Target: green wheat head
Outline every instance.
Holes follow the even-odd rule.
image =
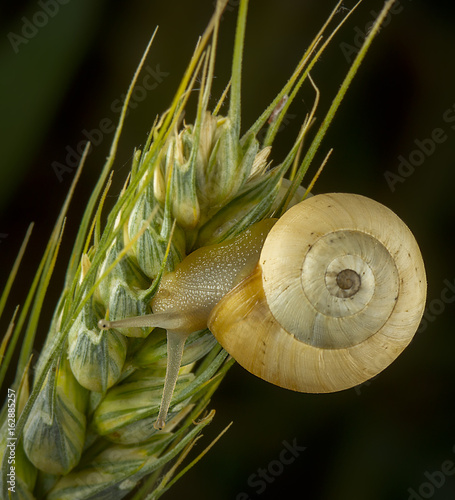
[[[337,30],[341,28],[350,13],[339,14],[340,1],[303,56],[280,92],[248,129],[241,126],[241,69],[248,0],[240,2],[230,81],[213,110],[208,106],[214,72],[219,23],[226,0],[219,1],[215,13],[195,51],[169,109],[154,122],[144,149],[135,151],[131,169],[118,200],[106,216],[104,204],[109,189],[117,147],[129,99],[148,51],[149,46],[133,79],[108,159],[85,211],[67,269],[66,281],[38,360],[30,358],[40,313],[46,303],[45,294],[55,265],[65,223],[65,216],[84,162],[80,166],[23,307],[15,315],[1,345],[0,382],[4,382],[14,351],[21,345],[13,388],[16,395],[15,424],[16,496],[8,491],[8,440],[12,435],[7,424],[7,403],[2,410],[1,446],[4,454],[1,477],[2,498],[87,499],[158,498],[206,451],[186,466],[181,465],[202,429],[212,421],[215,412],[208,409],[210,398],[233,362],[207,329],[192,333],[186,344],[180,374],[164,432],[154,428],[160,404],[166,368],[166,331],[141,327],[101,331],[97,325],[101,318],[117,319],[150,313],[150,303],[161,277],[195,249],[234,237],[257,221],[280,214],[309,194],[318,172],[305,190],[300,184],[341,101],[392,1],[388,2],[369,33],[322,122],[313,120],[320,94],[309,73]],[[314,88],[314,104],[283,163],[272,164],[274,140],[286,114],[303,84]],[[0,300],[0,315],[8,297],[30,234],[29,230]],[[185,106],[197,96],[197,110],[193,123],[184,122]],[[35,365],[33,382],[29,380],[31,363]],[[229,111],[223,115],[220,111],[225,100]]]

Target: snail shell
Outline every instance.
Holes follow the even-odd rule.
[[[248,371],[278,386],[301,392],[322,393],[346,389],[372,378],[393,362],[409,343],[417,329],[423,313],[426,295],[426,279],[422,257],[414,237],[405,224],[388,208],[364,196],[338,193],[314,196],[291,208],[269,232],[254,272],[221,299],[209,315],[208,326],[222,346]]]

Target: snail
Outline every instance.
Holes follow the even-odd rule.
[[[151,304],[154,314],[113,321],[100,320],[99,328],[145,326],[166,328],[168,338],[168,366],[161,405],[155,428],[163,428],[177,378],[185,340],[191,332],[208,327],[223,348],[250,372],[278,386],[300,392],[325,393],[343,390],[358,385],[375,376],[395,360],[412,339],[420,323],[426,299],[426,280],[423,260],[414,236],[402,220],[382,204],[361,195],[335,193],[315,195],[292,207],[279,219],[266,219],[255,224],[232,240],[198,249],[185,258],[172,273],[165,275]]]

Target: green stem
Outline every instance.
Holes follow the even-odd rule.
[[[235,137],[240,137],[241,115],[241,81],[243,54],[245,33],[247,12],[248,0],[241,0],[239,10],[237,24],[235,41],[233,57],[232,74],[230,93],[229,117],[234,128]]]
[[[381,25],[395,0],[388,0],[379,15],[371,29],[349,70],[325,117],[308,150],[297,173],[296,180],[291,189],[289,190],[285,205],[287,205],[294,195],[315,155],[346,93],[364,58],[374,38],[379,31]]]

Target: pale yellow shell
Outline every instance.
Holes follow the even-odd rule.
[[[426,294],[425,271],[420,251],[413,235],[404,223],[388,208],[364,196],[338,193],[314,196],[297,205],[284,214],[272,229],[264,245],[256,270],[222,299],[211,312],[208,326],[222,346],[247,370],[263,379],[282,387],[302,392],[321,393],[347,389],[370,379],[391,364],[409,343],[418,328],[424,309]]]

